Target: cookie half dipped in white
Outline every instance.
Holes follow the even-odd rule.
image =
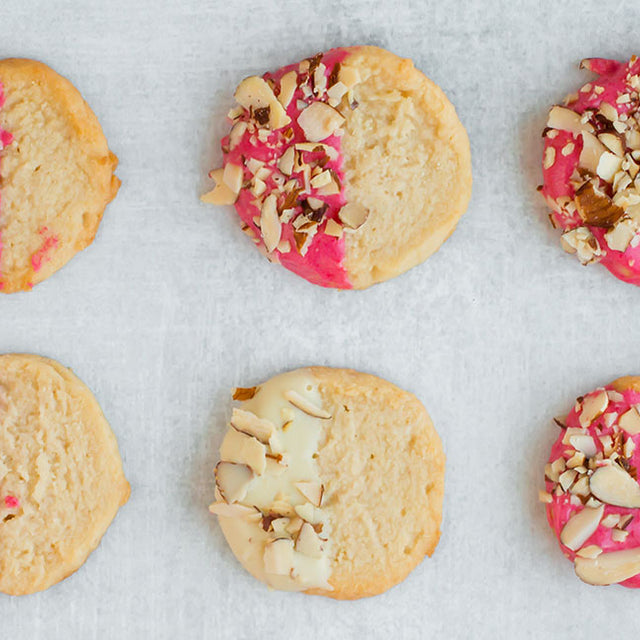
[[[229,429],[220,448],[221,460],[216,468],[216,501],[209,509],[218,516],[223,532],[236,557],[251,574],[273,588],[319,594],[339,599],[354,599],[380,594],[405,578],[426,556],[432,554],[439,540],[444,486],[444,456],[439,438],[423,405],[411,394],[375,376],[344,369],[312,367],[281,374],[256,387],[236,390],[234,398],[243,402],[233,410]]]
[[[235,204],[245,232],[270,259],[315,284],[342,289],[363,288],[394,277],[424,261],[448,238],[467,207],[472,187],[469,141],[464,128],[443,91],[407,60],[374,46],[337,48],[265,75],[245,78],[234,93],[238,105],[229,112],[231,131],[222,141],[223,167],[210,173],[217,186],[202,199],[213,204]]]

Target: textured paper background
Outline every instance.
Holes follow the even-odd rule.
[[[562,252],[535,188],[539,181],[540,134],[548,105],[587,80],[576,64],[587,55],[626,57],[637,51],[640,10],[635,2],[368,2],[266,2],[115,0],[2,0],[0,55],[41,58],[73,81],[97,113],[120,163],[122,190],[106,214],[94,245],[34,292],[0,298],[0,350],[44,353],[72,367],[94,390],[119,439],[133,495],[94,554],[77,574],[43,594],[17,599],[0,595],[0,634],[13,639],[174,638],[490,638],[587,637],[611,626],[623,611],[623,632],[630,633],[638,594],[621,588],[596,589],[580,584],[554,543],[537,500],[544,458],[556,430],[549,422],[580,394],[619,375],[640,372],[639,290],[615,280],[599,267],[584,268]],[[199,204],[206,169],[220,160],[218,145],[233,88],[242,76],[280,66],[335,45],[373,43],[409,57],[447,92],[471,134],[475,183],[471,206],[455,234],[435,257],[402,277],[360,293],[321,290],[266,262],[241,233],[232,212]],[[229,406],[228,390],[304,364],[349,366],[378,374],[416,393],[429,409],[449,456],[443,536],[434,558],[425,561],[402,585],[375,599],[351,603],[267,591],[241,570],[205,508],[212,499],[212,470]]]

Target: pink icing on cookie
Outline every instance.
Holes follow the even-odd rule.
[[[614,275],[622,280],[640,286],[640,221],[633,218],[628,222],[633,236],[626,247],[625,242],[614,244],[606,235],[611,226],[589,224],[589,220],[584,220],[576,206],[576,185],[585,179],[584,167],[579,171],[579,161],[584,144],[582,134],[561,129],[550,129],[545,131],[542,193],[554,211],[550,215],[551,223],[565,232],[581,228],[585,229],[587,240],[593,245],[580,260],[584,262],[599,261]],[[583,66],[597,75],[595,79],[583,86],[577,94],[567,99],[566,107],[582,116],[585,124],[596,135],[611,132],[623,141],[623,149],[626,155],[622,169],[628,171],[633,179],[636,169],[633,165],[640,162],[639,144],[630,142],[624,131],[640,128],[635,116],[640,106],[640,98],[638,94],[640,87],[640,61],[634,57],[627,63],[596,58],[583,61]],[[614,198],[617,187],[616,182],[610,183],[592,174],[591,177],[608,198]],[[602,115],[603,105],[611,113],[617,113],[618,120],[614,124]]]
[[[44,238],[41,246],[31,257],[31,262],[34,272],[39,271],[44,263],[48,262],[51,258],[51,254],[53,250],[58,244],[58,238],[54,235],[46,235],[49,231],[47,227],[43,227],[39,233]]]
[[[294,198],[288,207],[295,210],[289,222],[283,222],[280,245],[290,248],[288,252],[276,248],[268,257],[309,281],[320,286],[344,289],[352,288],[344,265],[345,247],[344,236],[338,237],[325,233],[328,220],[338,220],[338,212],[346,202],[344,188],[343,158],[341,154],[340,137],[332,135],[317,144],[321,149],[323,144],[335,151],[329,155],[326,151],[302,151],[304,162],[311,164],[321,161],[323,169],[332,171],[340,186],[339,194],[321,195],[317,189],[308,186],[298,199]],[[224,165],[233,164],[243,167],[245,184],[254,177],[246,164],[250,158],[264,163],[270,174],[263,179],[267,187],[259,199],[247,189],[242,189],[235,204],[237,212],[256,244],[266,253],[265,245],[257,221],[261,214],[260,203],[286,181],[296,179],[301,187],[305,185],[303,172],[294,170],[290,176],[283,175],[277,168],[277,163],[287,149],[301,143],[309,143],[297,121],[304,107],[319,98],[303,94],[302,88],[298,86],[286,110],[291,122],[284,127],[270,132],[263,138],[248,130],[231,149],[229,135],[222,140]],[[304,202],[309,196],[326,204],[318,230],[308,246],[300,251],[297,247],[303,236],[294,229],[294,219],[303,210]],[[334,49],[322,55],[321,63],[325,65],[324,77],[329,79],[336,68],[346,57],[348,53],[345,49]],[[293,71],[302,76],[299,63],[262,76],[266,80],[278,83],[286,73]],[[233,121],[249,120],[249,111]],[[321,99],[326,102],[326,96]]]
[[[596,455],[588,456],[582,466],[588,469],[587,474],[602,466],[618,463],[633,476],[640,467],[640,434],[630,435],[619,427],[619,417],[640,403],[640,392],[632,390],[618,392],[608,385],[585,396],[584,400],[607,394],[607,408],[585,428],[581,428],[580,419],[585,402],[577,402],[565,420],[566,428],[562,430],[551,451],[549,465],[561,459],[567,462],[582,449],[593,447]],[[605,504],[602,518],[596,530],[580,547],[584,548],[593,545],[599,546],[603,553],[640,547],[640,509],[626,508]],[[587,506],[599,506],[588,492],[578,491],[576,483],[582,474],[581,466],[575,467],[578,471],[572,486],[565,491],[555,478],[551,479],[548,474],[554,475],[548,464],[545,479],[546,490],[551,496],[551,501],[546,505],[547,519],[557,538],[563,553],[573,561],[577,553],[562,543],[560,539],[561,532],[570,518]],[[620,583],[626,587],[640,588],[640,574]],[[620,530],[614,526],[604,526],[603,522],[611,524],[619,515],[624,528]],[[617,463],[611,462],[612,450],[617,453]],[[626,538],[616,540],[613,536],[625,536],[617,531],[626,531]],[[629,523],[623,522],[631,516]]]
[[[6,508],[11,509],[18,509],[20,505],[19,501],[16,497],[12,496],[5,496],[4,501]]]

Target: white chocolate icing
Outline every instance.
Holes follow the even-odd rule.
[[[282,590],[297,591],[315,588],[332,589],[328,581],[331,573],[330,550],[331,527],[325,510],[313,506],[295,486],[296,482],[321,482],[315,457],[324,436],[324,419],[312,416],[293,405],[284,395],[293,390],[322,410],[322,400],[315,378],[309,370],[302,369],[277,376],[260,386],[254,397],[244,402],[241,409],[253,413],[261,419],[271,421],[277,429],[267,448],[267,455],[280,453],[287,468],[275,474],[269,464],[261,475],[256,475],[250,483],[241,504],[257,507],[265,516],[273,511],[276,504],[280,511],[289,511],[292,519],[308,512],[313,513],[313,524],[321,523],[322,552],[319,557],[311,557],[294,550],[290,558],[291,570],[284,575],[268,573],[265,568],[265,551],[274,539],[290,535],[282,528],[283,522],[278,523],[278,533],[264,530],[261,516],[257,513],[242,517],[219,517],[220,525],[231,548],[243,565],[253,576],[274,588]],[[229,453],[228,441],[233,439],[234,428],[231,428],[221,446],[221,455]]]

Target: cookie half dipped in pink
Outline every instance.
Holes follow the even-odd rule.
[[[541,499],[546,503],[547,517],[563,552],[574,564],[576,574],[585,582],[595,585],[621,584],[628,587],[640,588],[640,485],[637,472],[640,462],[640,377],[624,377],[579,398],[566,418],[555,421],[562,427],[545,468],[545,491],[541,492]]]
[[[425,260],[448,238],[467,207],[471,190],[470,150],[466,132],[442,90],[413,66],[412,62],[379,48],[366,46],[335,49],[260,77],[254,75],[242,81],[234,94],[238,105],[228,113],[232,129],[222,141],[223,167],[210,173],[217,186],[202,198],[206,203],[235,205],[245,231],[272,262],[278,263],[316,285],[343,289],[364,288],[400,274]]]
[[[640,284],[640,142],[640,61],[634,55],[628,63],[601,59],[586,59],[580,65],[595,74],[595,78],[565,99],[564,106],[552,106],[544,134],[543,183],[542,192],[552,211],[549,218],[553,226],[562,230],[562,246],[568,253],[575,253],[583,264],[600,262],[619,279],[636,285]]]

